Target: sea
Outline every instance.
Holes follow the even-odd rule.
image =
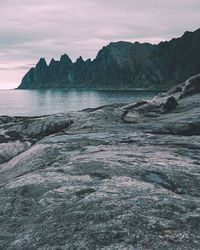
[[[66,90],[51,89],[47,90],[0,90],[0,115],[15,116],[37,116],[46,115],[71,111],[79,111],[88,108],[95,108],[99,106],[116,103],[127,103],[132,102],[138,99],[150,99],[160,92],[160,90],[143,90],[139,89],[131,90]]]

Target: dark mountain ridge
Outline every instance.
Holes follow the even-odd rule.
[[[96,57],[92,62],[89,58],[85,62],[81,56],[73,63],[70,58],[66,54],[60,57],[60,61],[55,61],[53,58],[48,66],[44,58],[40,59],[35,68],[31,68],[29,72],[24,76],[20,85],[18,88],[22,89],[37,88],[35,89],[46,88],[117,88],[130,87],[134,79],[140,75],[148,57],[155,46],[147,43],[141,44],[137,42],[135,43],[125,42],[119,41],[121,42],[111,43],[107,46],[102,48],[98,53]]]
[[[192,75],[197,75],[200,71],[200,29],[193,32],[185,32],[182,37],[172,39],[172,40],[160,43],[155,47],[147,61],[146,65],[140,79],[137,83],[138,86],[148,86],[166,85],[175,83],[177,84],[182,82]]]
[[[149,88],[156,87],[168,87],[176,83],[182,82],[190,76],[200,73],[200,29],[193,32],[185,32],[183,36],[179,38],[175,38],[169,41],[159,43],[158,45],[154,45],[147,43],[141,43],[137,42],[133,43],[120,41],[121,42],[112,42],[100,50],[93,62],[89,59],[85,61],[80,57],[73,63],[71,59],[66,54],[62,55],[59,61],[52,60],[48,66],[44,58],[40,59],[35,68],[31,68],[28,73],[24,76],[18,89],[37,89],[56,88],[99,89],[110,88],[115,89],[124,88],[145,87]]]

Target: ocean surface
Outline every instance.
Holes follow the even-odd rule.
[[[19,116],[34,116],[50,114],[71,111],[76,111],[88,108],[94,108],[103,105],[115,103],[126,103],[134,101],[141,98],[150,99],[154,97],[160,90],[0,90],[0,115]]]

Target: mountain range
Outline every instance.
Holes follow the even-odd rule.
[[[78,89],[103,89],[150,88],[167,88],[171,86],[182,82],[192,75],[200,73],[200,29],[193,32],[185,32],[181,37],[173,39],[169,41],[162,42],[157,45],[153,45],[149,43],[141,43],[137,42],[133,43],[121,41],[117,42],[112,42],[100,50],[94,60],[87,59],[85,62],[81,56],[73,63],[69,56],[65,54],[61,56],[59,61],[52,59],[48,66],[45,59],[41,58],[34,68],[31,68],[23,78],[18,88],[21,89],[42,89],[55,88]]]

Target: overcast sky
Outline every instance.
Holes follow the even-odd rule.
[[[58,60],[62,54],[67,53],[74,60],[81,55],[85,59],[95,57],[99,49],[110,42],[122,40],[134,42],[136,41],[156,43],[176,37],[181,36],[186,30],[193,31],[200,28],[200,0],[113,0],[0,0],[0,88],[13,88],[18,86],[23,75],[27,72],[29,68],[36,64],[40,57],[45,57],[48,61],[53,57]]]

